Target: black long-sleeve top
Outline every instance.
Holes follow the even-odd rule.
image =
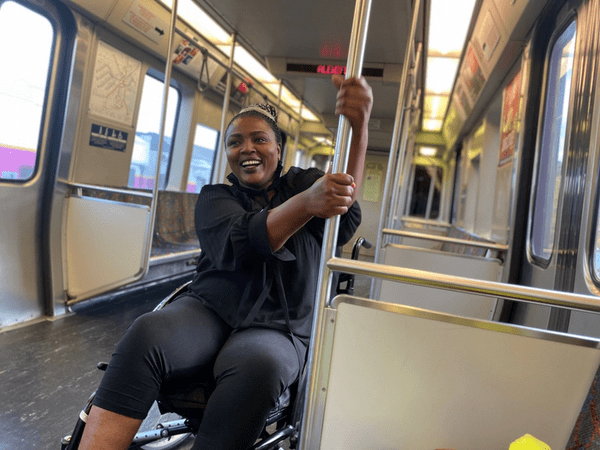
[[[208,307],[214,311],[227,323],[234,328],[250,326],[261,326],[288,331],[287,313],[293,334],[306,343],[311,333],[313,305],[315,299],[325,219],[313,218],[292,236],[279,251],[273,252],[267,236],[266,220],[269,209],[276,207],[295,195],[307,189],[319,178],[324,175],[322,171],[315,169],[304,170],[293,166],[283,177],[276,174],[276,179],[267,190],[259,191],[242,187],[234,175],[229,175],[232,186],[222,184],[204,186],[199,196],[195,213],[196,230],[202,250],[195,278],[189,289]],[[337,245],[343,245],[351,239],[361,220],[360,208],[357,202],[341,218]],[[268,191],[274,191],[273,197],[269,200]]]

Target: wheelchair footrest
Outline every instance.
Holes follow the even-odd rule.
[[[187,419],[182,419],[158,425],[160,426],[153,430],[138,433],[135,437],[132,442],[133,445],[143,445],[148,443],[157,441],[157,440],[181,434],[198,431],[193,429],[193,425],[191,421]]]

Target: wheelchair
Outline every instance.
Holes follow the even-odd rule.
[[[158,397],[131,443],[129,450],[169,450],[181,447],[198,431],[207,402],[213,388],[212,383],[207,381],[160,393]],[[280,444],[289,438],[289,448],[296,449],[303,406],[302,402],[306,376],[302,374],[299,381],[290,386],[280,397],[268,417],[259,438],[248,450],[282,450]],[[95,394],[95,391],[90,397],[80,414],[72,433],[61,439],[61,450],[77,450],[79,446]],[[336,293],[352,294],[354,290],[354,276],[349,274],[340,274],[336,287]],[[154,312],[162,309],[185,291],[192,281],[188,281],[170,294],[155,307]],[[353,246],[351,259],[358,259],[361,247],[370,248],[371,244],[364,237],[358,237]],[[105,371],[109,364],[100,362],[97,367]]]

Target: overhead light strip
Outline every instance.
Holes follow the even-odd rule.
[[[425,131],[440,132],[449,102],[449,98],[456,76],[462,50],[475,4],[475,0],[432,0],[429,22],[429,30],[427,56],[427,70],[425,84],[424,108],[421,128]]]
[[[202,30],[201,34],[226,55],[230,53],[231,35],[227,32],[195,3],[191,0],[178,0],[178,16],[184,20],[197,31]],[[240,44],[236,44],[234,62],[262,84],[277,98],[279,94],[279,80],[274,76]],[[299,116],[301,101],[284,86],[285,96],[282,92],[282,101]],[[302,109],[302,119],[309,121],[320,122],[320,118],[305,105]],[[157,0],[167,8],[172,9],[173,0]]]

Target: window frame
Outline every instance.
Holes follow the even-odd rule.
[[[572,14],[553,32],[546,49],[546,55],[544,65],[544,78],[541,90],[542,94],[542,99],[540,103],[540,117],[538,121],[538,127],[535,150],[535,158],[533,174],[528,223],[527,242],[527,253],[530,263],[545,269],[549,266],[555,254],[559,214],[553,214],[552,229],[552,241],[548,258],[535,252],[534,245],[536,228],[534,222],[539,219],[536,213],[538,206],[538,198],[540,173],[543,161],[542,146],[546,137],[545,133],[547,114],[547,107],[549,99],[548,90],[551,77],[550,71],[553,53],[556,45],[571,26],[575,25],[573,38],[574,42],[573,58],[569,83],[569,92],[566,101],[567,106],[566,113],[566,120],[562,153],[562,160],[560,171],[555,171],[555,175],[560,175],[559,188],[553,201],[553,208],[558,212],[562,207],[561,187],[564,181],[566,166],[565,159],[567,158],[570,144],[569,139],[572,119],[573,101],[573,88],[575,64],[577,51],[578,24],[576,15]],[[558,153],[551,155],[557,157]],[[555,148],[550,150],[555,152]]]

